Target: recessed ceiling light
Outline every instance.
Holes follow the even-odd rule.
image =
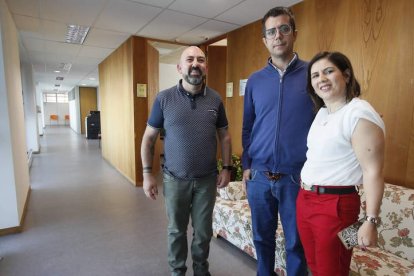
[[[80,84],[83,86],[84,86],[88,85],[85,83]]]
[[[53,71],[56,73],[60,73],[62,71],[58,70]]]
[[[87,26],[75,25],[68,25],[67,28],[67,33],[65,38],[65,42],[69,43],[78,44],[83,44],[84,41],[90,29],[91,28]]]
[[[90,77],[89,80],[96,80],[96,78]]]

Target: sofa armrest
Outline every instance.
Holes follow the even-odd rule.
[[[223,199],[233,201],[246,199],[246,195],[245,190],[243,183],[244,182],[238,181],[236,182],[230,182],[225,188],[217,189],[218,191],[218,196]]]

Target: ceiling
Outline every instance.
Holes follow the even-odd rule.
[[[140,36],[184,44],[196,45],[226,33],[262,18],[269,9],[276,6],[291,6],[303,0],[147,0],[5,0],[13,17],[20,36],[20,53],[22,61],[32,64],[34,72],[34,80],[42,92],[66,93],[76,86],[99,86],[98,64],[102,61],[132,35]],[[66,43],[65,38],[68,24],[74,24],[91,27],[83,45]],[[154,42],[153,46],[160,52],[160,61],[175,63],[177,53],[182,51],[183,45],[170,45],[166,43]],[[57,80],[56,77],[63,77],[63,80]]]

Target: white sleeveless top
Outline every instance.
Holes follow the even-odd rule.
[[[327,108],[321,108],[317,114],[308,134],[307,143],[308,148],[307,155],[307,159],[302,170],[301,175],[302,181],[308,185],[339,186],[346,186],[362,184],[362,170],[352,147],[351,138],[354,130],[360,118],[368,120],[379,126],[385,132],[385,128],[384,123],[379,115],[367,101],[358,98],[354,98],[346,105],[332,114],[328,114]]]

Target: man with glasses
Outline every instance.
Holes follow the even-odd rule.
[[[258,260],[257,275],[262,276],[276,275],[274,271],[275,253],[275,233],[277,228],[279,212],[284,232],[287,264],[287,275],[308,275],[303,250],[297,230],[296,219],[296,199],[300,186],[300,172],[306,159],[306,138],[313,119],[312,102],[306,91],[306,81],[307,63],[299,59],[297,54],[292,51],[297,34],[293,12],[289,9],[284,7],[277,7],[268,11],[262,20],[263,30],[263,42],[270,54],[267,64],[264,68],[252,74],[249,78],[245,89],[242,138],[243,146],[243,179],[246,184],[247,194],[252,216],[253,238]]]

